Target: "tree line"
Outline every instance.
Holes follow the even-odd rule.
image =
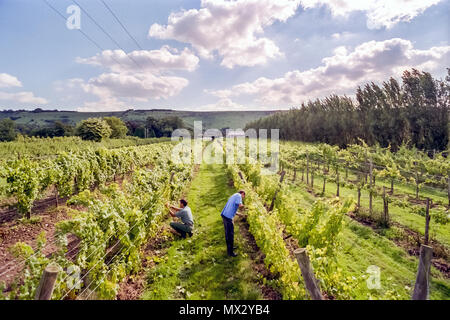
[[[304,103],[299,107],[284,112],[280,112],[249,123],[245,128],[264,129],[280,129],[280,139],[310,142],[321,142],[345,147],[350,144],[357,143],[360,138],[370,145],[378,144],[383,147],[391,146],[394,152],[401,144],[406,143],[419,149],[445,151],[449,146],[450,75],[450,69],[447,69],[447,75],[444,80],[434,79],[429,73],[411,69],[403,72],[401,84],[393,77],[379,85],[372,82],[362,87],[358,87],[356,91],[356,101],[346,96],[332,95],[323,99],[318,99]]]
[[[106,138],[117,139],[124,138],[128,135],[144,138],[149,138],[170,137],[173,131],[180,128],[187,128],[182,119],[176,116],[157,119],[150,116],[144,121],[129,121],[125,122],[118,117],[110,116],[112,117],[94,118],[89,118],[80,122],[76,126],[58,121],[53,122],[51,125],[40,127],[28,128],[24,125],[17,125],[11,118],[6,118],[0,121],[0,141],[12,141],[16,139],[19,134],[32,137],[40,137],[44,138],[51,137],[79,136],[84,140],[100,141]]]

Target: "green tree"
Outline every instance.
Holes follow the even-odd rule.
[[[117,139],[123,138],[127,135],[128,129],[126,125],[122,120],[117,117],[112,116],[110,117],[104,117],[103,120],[107,122],[112,132],[110,138]]]
[[[17,134],[15,130],[15,123],[12,119],[7,118],[0,121],[0,141],[12,141],[16,139]]]
[[[80,136],[84,140],[89,140],[99,142],[103,139],[111,136],[112,131],[107,122],[99,118],[89,118],[89,119],[81,121],[77,128],[77,135]]]

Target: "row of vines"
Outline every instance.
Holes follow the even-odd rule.
[[[190,181],[192,173],[192,165],[174,164],[171,160],[172,144],[157,144],[148,146],[126,148],[118,150],[100,150],[83,157],[79,154],[61,155],[57,163],[67,170],[71,170],[64,160],[76,167],[68,173],[67,186],[67,195],[77,188],[81,178],[85,178],[85,187],[97,183],[99,187],[93,191],[86,188],[70,198],[67,203],[73,218],[57,223],[54,244],[58,249],[49,257],[43,253],[46,246],[44,234],[41,238],[35,251],[25,243],[17,243],[13,248],[15,255],[23,260],[24,270],[9,291],[2,287],[0,298],[9,299],[33,299],[44,268],[51,263],[56,264],[65,272],[59,272],[52,299],[88,299],[92,297],[99,299],[115,299],[121,281],[128,275],[138,271],[142,264],[141,250],[143,246],[155,233],[158,227],[165,217],[164,203],[177,198]],[[107,185],[103,183],[117,174],[122,174],[131,170],[132,174],[120,184],[114,183]],[[69,237],[76,238],[75,245],[69,243]],[[78,169],[85,173],[81,175]]]
[[[61,152],[53,158],[38,160],[26,158],[6,161],[0,168],[0,179],[4,181],[0,186],[0,196],[14,197],[19,212],[30,217],[32,208],[35,201],[45,196],[51,188],[55,189],[56,200],[60,197],[67,197],[79,192],[92,188],[113,180],[118,176],[122,176],[136,168],[148,166],[154,162],[157,157],[154,152],[154,144],[145,146],[136,146],[113,149],[102,148],[95,150],[88,149],[76,152]]]
[[[432,218],[436,223],[445,224],[449,222],[448,209],[447,205],[443,200],[445,196],[444,188],[449,188],[447,175],[450,171],[450,161],[441,155],[437,156],[433,159],[426,157],[416,158],[416,152],[402,148],[394,155],[387,149],[379,148],[375,151],[364,145],[352,145],[341,151],[337,147],[324,144],[316,145],[300,145],[287,143],[282,145],[281,160],[281,167],[293,171],[295,176],[298,172],[299,178],[314,187],[314,177],[322,179],[324,193],[327,181],[337,185],[336,195],[339,196],[341,187],[357,190],[358,204],[362,191],[366,191],[370,198],[370,212],[372,212],[372,197],[384,198],[387,203],[403,208],[407,208],[410,212],[425,216],[425,201],[420,201],[420,188],[428,184],[437,196],[433,200]],[[398,193],[395,189],[395,182],[408,186],[415,190],[415,196],[405,193],[404,189]],[[377,178],[386,181],[388,186],[377,185]],[[424,172],[441,172],[441,176],[436,175],[430,176]],[[356,179],[349,179],[349,172],[356,175]],[[448,196],[450,200],[450,190]]]

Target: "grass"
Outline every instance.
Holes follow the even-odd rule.
[[[195,222],[195,229],[193,238],[184,240],[175,240],[166,255],[148,275],[148,287],[141,299],[215,299],[219,300],[228,299],[262,299],[262,295],[258,285],[258,276],[251,268],[251,261],[244,252],[246,245],[245,240],[239,237],[238,226],[235,226],[235,239],[240,255],[236,258],[227,257],[224,235],[224,229],[220,213],[229,196],[236,191],[228,185],[229,177],[224,167],[220,165],[211,165],[203,164],[193,182],[187,198],[193,213]]]
[[[341,235],[342,248],[337,257],[338,265],[350,276],[357,279],[357,286],[353,289],[352,294],[354,299],[375,299],[379,298],[390,299],[410,299],[414,286],[418,263],[418,259],[407,254],[404,249],[399,247],[392,241],[376,233],[369,227],[364,226],[354,221],[350,217],[345,217],[345,225]],[[439,271],[432,267],[432,277],[430,289],[430,299],[450,299],[450,280],[444,278]],[[317,198],[316,198],[300,186],[294,186],[292,185],[290,189],[299,206],[309,208]],[[381,289],[368,289],[366,284],[367,268],[372,265],[380,267]],[[347,196],[343,193],[341,187],[341,195]]]
[[[410,212],[409,208],[401,208],[390,204],[389,209],[390,219],[410,229],[418,232],[423,235],[425,231],[425,217]],[[436,223],[432,219],[430,223],[430,237],[438,241],[448,247],[450,247],[450,223],[444,225]],[[341,186],[340,189],[340,196],[344,198],[353,197],[356,201],[357,197],[357,190]],[[336,183],[327,181],[325,191],[325,196],[329,197],[336,195]],[[383,200],[379,197],[373,197],[373,207],[374,211],[383,212]],[[322,193],[323,179],[316,176],[314,178],[314,190],[316,194]],[[361,192],[361,205],[364,209],[369,207],[369,196],[367,191],[363,190]],[[436,199],[442,200],[446,199],[446,196],[433,194],[426,192],[420,192],[421,197],[432,197]],[[396,187],[393,194],[400,194],[407,190],[407,187]],[[381,180],[377,181],[377,186],[383,185]]]

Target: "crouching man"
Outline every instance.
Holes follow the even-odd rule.
[[[178,202],[180,203],[180,208],[173,206],[166,202],[166,206],[169,210],[170,215],[174,218],[178,218],[181,219],[181,223],[179,222],[171,222],[170,225],[173,229],[175,234],[179,235],[183,238],[186,238],[187,233],[191,238],[194,224],[193,216],[191,210],[188,206],[187,200],[182,199]]]

